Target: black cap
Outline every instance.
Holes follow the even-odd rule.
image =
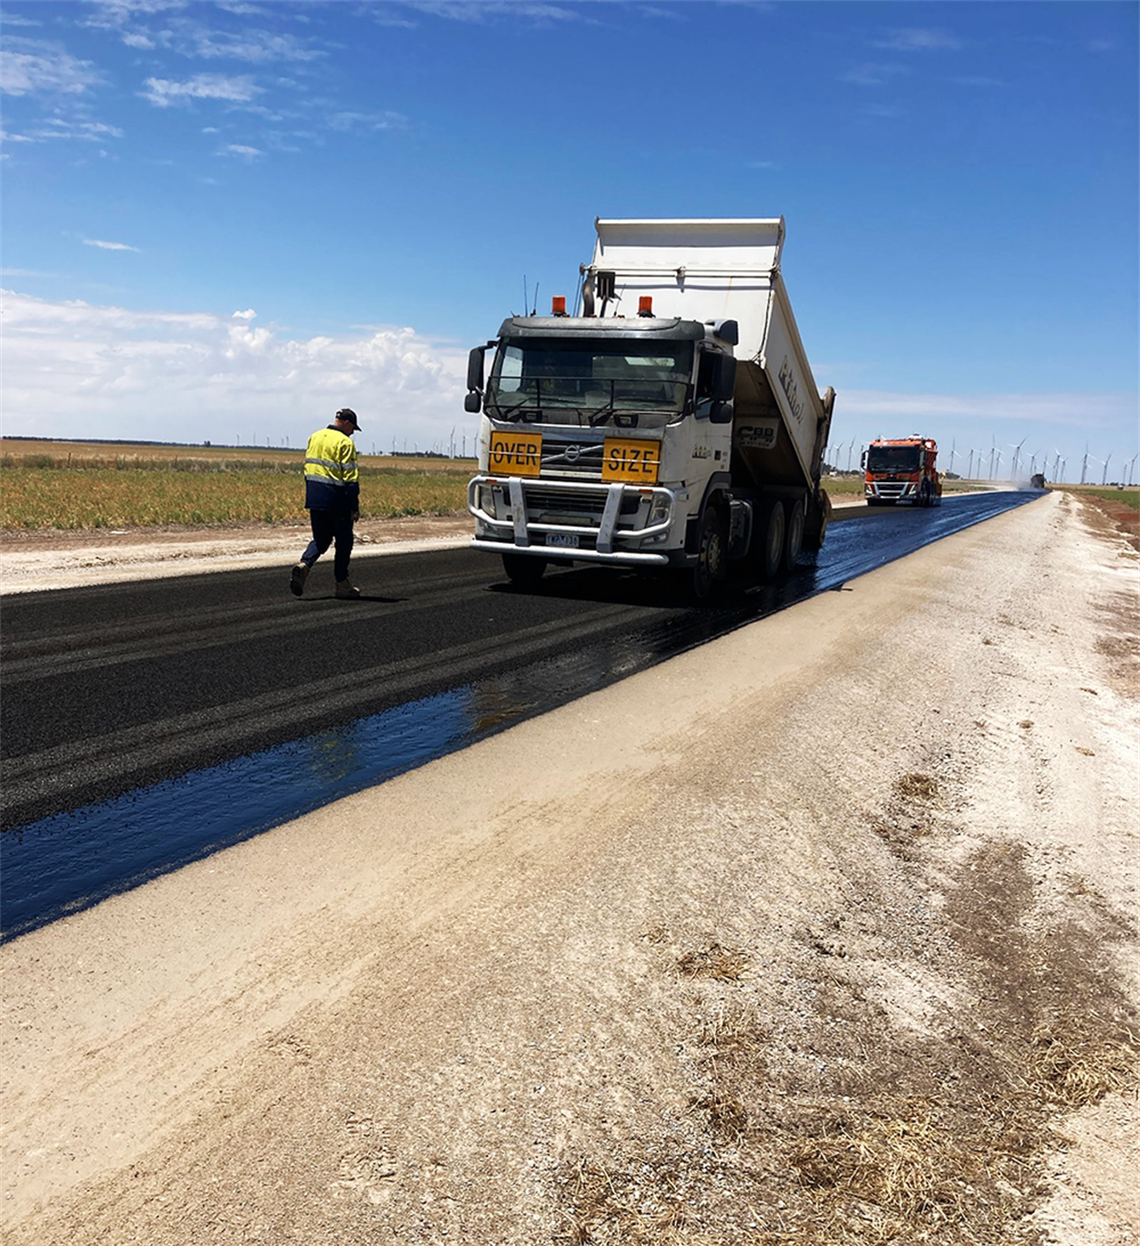
[[[354,410],[348,408],[344,408],[336,411],[336,418],[346,422],[351,422],[357,431],[361,428]]]

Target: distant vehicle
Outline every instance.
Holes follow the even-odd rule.
[[[927,507],[941,504],[943,488],[942,477],[937,468],[937,445],[933,439],[915,434],[905,438],[874,440],[862,454],[861,463],[865,473],[865,498],[869,506],[905,504]]]
[[[836,395],[817,391],[779,271],[785,220],[779,219],[597,220],[593,260],[582,268],[582,315],[567,315],[564,297],[554,297],[550,316],[518,315],[502,321],[497,338],[470,352],[466,411],[482,411],[478,473],[469,483],[468,506],[475,520],[474,548],[499,554],[511,581],[535,583],[549,564],[584,562],[624,569],[675,570],[698,600],[737,569],[770,579],[794,568],[802,548],[818,549],[824,540],[831,505],[819,479]],[[489,378],[484,378],[485,352],[494,349]]]
[[[1038,489],[1044,489],[1046,486],[1046,479],[1044,473],[1037,473],[1031,476],[1031,487]]]

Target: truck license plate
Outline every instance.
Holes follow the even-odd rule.
[[[579,548],[579,538],[577,534],[546,533],[546,544],[548,547]]]

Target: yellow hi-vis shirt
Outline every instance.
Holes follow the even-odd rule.
[[[352,438],[330,425],[313,433],[308,442],[305,462],[306,498],[305,504],[308,509],[357,511],[359,507],[359,473],[356,448]]]

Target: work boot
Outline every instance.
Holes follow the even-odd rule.
[[[360,597],[360,590],[348,579],[336,582],[335,597],[339,599],[355,599]]]
[[[292,593],[297,597],[301,597],[303,593],[305,583],[311,569],[309,565],[302,561],[293,566],[291,573],[290,588]]]

